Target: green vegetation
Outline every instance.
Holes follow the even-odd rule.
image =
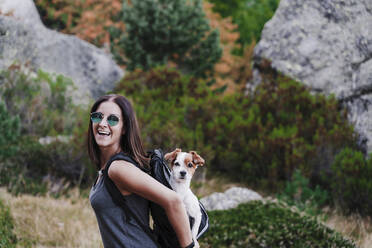
[[[20,69],[15,66],[9,70],[0,72],[0,79],[2,83],[0,86],[0,93],[6,105],[8,110],[12,115],[19,116],[21,123],[21,134],[24,135],[26,134],[35,136],[60,135],[67,134],[71,132],[74,126],[74,118],[70,117],[66,118],[66,114],[73,108],[71,98],[67,92],[68,88],[72,87],[68,90],[73,90],[73,85],[72,81],[60,75],[53,78],[53,76],[39,70],[37,77],[33,77],[27,73],[22,73]]]
[[[200,240],[201,247],[250,247],[254,248],[265,247],[289,247],[293,248],[312,247],[342,247],[346,248],[356,247],[352,241],[345,239],[338,233],[320,224],[314,219],[304,216],[297,212],[292,211],[277,204],[273,203],[264,203],[257,201],[240,205],[235,209],[220,211],[209,211],[210,225],[209,231]]]
[[[225,83],[229,80],[234,84],[240,80],[244,85],[251,76],[251,55],[241,62],[227,56],[220,60],[222,47],[230,46],[227,53],[233,51],[238,35],[230,35],[231,44],[220,44],[218,31],[211,28],[209,21],[214,23],[218,19],[211,14],[208,20],[204,13],[201,0],[142,0],[122,1],[112,1],[34,0],[47,27],[74,34],[101,45],[111,40],[111,49],[120,65],[125,63],[129,72],[113,92],[125,95],[132,100],[138,116],[146,148],[161,148],[165,150],[180,147],[185,150],[197,150],[207,161],[208,172],[225,173],[232,178],[279,195],[281,199],[289,205],[293,205],[311,215],[317,215],[321,206],[326,203],[334,203],[348,213],[358,212],[363,215],[371,215],[371,185],[372,158],[366,159],[356,145],[356,135],[351,124],[347,120],[347,114],[334,97],[310,93],[308,89],[300,83],[263,68],[261,77],[263,82],[246,96],[239,87],[232,87],[232,92],[223,92]],[[0,139],[0,185],[6,185],[13,193],[45,194],[48,190],[48,183],[62,179],[59,192],[68,184],[79,185],[92,182],[94,169],[88,161],[84,141],[89,120],[88,110],[75,107],[69,94],[74,87],[72,81],[62,76],[50,75],[41,71],[35,76],[23,72],[15,65],[8,70],[0,72],[0,128],[1,132]],[[259,40],[263,26],[271,18],[279,4],[279,0],[210,0],[214,5],[213,9],[225,17],[232,17],[233,22],[238,25],[242,47]],[[219,80],[213,72],[216,62],[224,62],[218,69],[224,72],[219,85],[212,90],[209,83]],[[40,139],[51,136],[55,141],[41,145]],[[229,23],[224,35],[233,34],[234,27]],[[92,24],[91,28],[87,28],[86,23]],[[236,65],[243,62],[245,67]],[[90,30],[87,34],[81,30]]]
[[[195,149],[208,160],[212,159],[213,153],[212,148],[213,144],[206,141],[207,137],[204,132],[206,127],[203,123],[203,120],[208,120],[213,117],[214,111],[213,104],[218,98],[213,96],[212,92],[206,85],[204,81],[199,81],[193,77],[183,75],[175,69],[162,68],[154,69],[147,72],[138,71],[128,74],[117,86],[114,92],[128,97],[132,100],[139,121],[142,134],[146,148],[157,148],[170,149],[173,147],[180,147],[185,150],[190,149]]]
[[[311,189],[309,179],[304,177],[298,169],[292,174],[292,180],[287,182],[284,189],[277,197],[279,200],[284,202],[290,206],[296,206],[299,210],[304,212],[309,215],[314,216],[318,216],[322,215],[321,208],[327,203],[329,199],[329,195],[327,191],[321,189],[319,185],[316,185],[315,189]]]
[[[2,247],[11,248],[16,247],[17,239],[16,235],[13,233],[14,223],[13,225],[13,220],[10,214],[9,208],[5,206],[2,200],[0,198],[0,247]]]
[[[147,70],[153,67],[170,63],[174,64],[186,74],[191,74],[195,76],[206,76],[207,72],[212,70],[215,63],[220,59],[222,52],[219,42],[219,34],[217,30],[211,30],[203,10],[201,0],[181,0],[177,1],[171,0],[132,0],[129,5],[126,0],[123,2],[123,11],[122,20],[126,26],[125,32],[122,34],[120,29],[113,29],[111,35],[113,41],[118,39],[118,46],[113,42],[112,49],[118,61],[122,59],[121,54],[125,54],[127,61],[126,65],[128,70],[133,70],[138,67]],[[115,51],[116,47],[120,51]]]
[[[4,161],[6,157],[11,156],[15,154],[17,150],[15,145],[17,142],[20,136],[20,122],[19,118],[11,115],[7,109],[4,103],[0,101],[0,134],[1,132],[0,141],[0,161]],[[1,166],[0,169],[1,171]]]
[[[333,199],[344,212],[348,214],[357,212],[363,215],[367,215],[372,216],[372,201],[371,197],[372,189],[372,183],[371,179],[372,175],[372,155],[366,160],[363,154],[359,151],[348,148],[344,148],[335,158],[334,162],[331,167],[331,173],[326,174],[324,175],[329,182],[328,186],[333,195]]]
[[[242,94],[220,95],[214,92],[207,87],[204,81],[199,81],[194,78],[183,75],[177,71],[164,68],[158,68],[146,72],[138,71],[127,75],[118,85],[115,92],[127,96],[132,99],[137,112],[147,147],[181,147],[186,150],[195,149],[206,158],[210,171],[221,171],[245,182],[259,186],[273,189],[291,179],[294,171],[299,168],[304,175],[313,181],[320,180],[320,173],[327,165],[322,163],[324,157],[319,154],[318,148],[326,149],[331,160],[338,151],[347,146],[353,146],[355,139],[352,126],[348,124],[345,113],[338,112],[338,104],[335,98],[310,94],[306,87],[292,80],[282,77],[267,79],[257,87],[252,95],[246,96]]]
[[[9,70],[0,72],[0,93],[5,105],[0,105],[0,118],[3,120],[0,127],[3,131],[0,140],[0,145],[5,147],[3,150],[0,171],[0,185],[5,185],[14,193],[24,193],[43,194],[47,192],[47,184],[58,178],[69,178],[70,183],[79,184],[87,180],[89,173],[85,173],[85,165],[86,157],[84,149],[84,133],[88,123],[86,110],[73,105],[72,100],[67,91],[73,89],[73,82],[61,76],[53,76],[41,71],[34,77],[21,71],[17,66],[13,66]],[[55,140],[44,144],[39,143],[42,138]]]
[[[240,34],[240,38],[239,42],[243,45],[249,44],[253,41],[258,41],[260,38],[262,29],[267,21],[271,19],[275,12],[279,4],[280,0],[235,0],[231,1],[217,0],[208,0],[215,5],[214,10],[220,13],[224,17],[231,16],[233,20],[238,26],[238,30]]]

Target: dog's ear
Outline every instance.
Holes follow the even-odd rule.
[[[191,151],[188,153],[192,154],[192,158],[194,163],[198,166],[203,166],[205,162],[205,160],[199,155],[194,151]]]
[[[177,148],[175,150],[171,152],[164,155],[164,159],[168,162],[172,162],[176,159],[177,155],[177,154],[181,152],[181,149]]]

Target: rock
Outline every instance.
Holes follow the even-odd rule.
[[[262,197],[257,193],[253,191],[246,188],[238,187],[233,187],[222,193],[217,192],[205,197],[200,200],[204,206],[208,211],[213,210],[224,210],[234,208],[238,206],[239,204],[244,203],[255,200],[262,200]]]
[[[39,140],[38,140],[41,145],[48,145],[54,142],[59,142],[68,144],[66,143],[70,142],[73,138],[73,136],[57,135],[59,136],[48,136],[39,138]]]
[[[113,88],[115,82],[122,78],[124,73],[121,68],[117,65],[109,54],[91,44],[71,35],[62,34],[46,28],[34,14],[29,14],[21,15],[23,9],[32,3],[33,7],[31,12],[35,11],[35,7],[32,0],[21,0],[23,4],[15,5],[14,16],[8,16],[0,15],[0,70],[6,69],[15,62],[22,64],[26,64],[35,71],[41,69],[49,73],[60,74],[72,79],[78,89],[73,92],[74,100],[85,102],[93,97],[96,98]],[[10,12],[11,3],[15,0],[0,0],[0,9],[1,13]]]
[[[356,129],[363,137],[362,142],[366,142],[368,152],[372,152],[372,108],[371,104],[372,94],[372,1],[368,0],[315,0],[311,1],[291,0],[281,0],[278,8],[274,16],[264,27],[261,38],[254,51],[254,64],[258,65],[265,59],[271,60],[273,68],[307,85],[314,92],[319,92],[327,95],[334,94],[350,111],[349,121],[355,123]]]
[[[42,25],[42,23],[39,14],[33,1],[27,0],[0,0],[0,14],[4,15],[8,15],[14,17],[19,20],[21,20],[25,23],[31,25]]]

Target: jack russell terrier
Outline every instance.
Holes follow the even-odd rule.
[[[199,245],[196,239],[201,221],[201,212],[198,199],[193,193],[190,188],[190,183],[193,175],[198,166],[203,166],[205,162],[203,158],[198,155],[195,151],[191,151],[187,153],[182,151],[178,148],[172,152],[165,154],[164,158],[168,162],[170,162],[171,172],[170,183],[174,191],[176,191],[181,197],[185,206],[188,215],[194,219],[194,223],[191,231],[195,244],[194,248],[199,247]]]

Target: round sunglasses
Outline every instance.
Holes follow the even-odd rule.
[[[104,114],[100,112],[92,112],[90,118],[93,123],[99,123],[103,120],[104,116]],[[119,117],[113,114],[112,114],[107,117],[107,122],[110,126],[114,126],[118,124],[119,122]]]

